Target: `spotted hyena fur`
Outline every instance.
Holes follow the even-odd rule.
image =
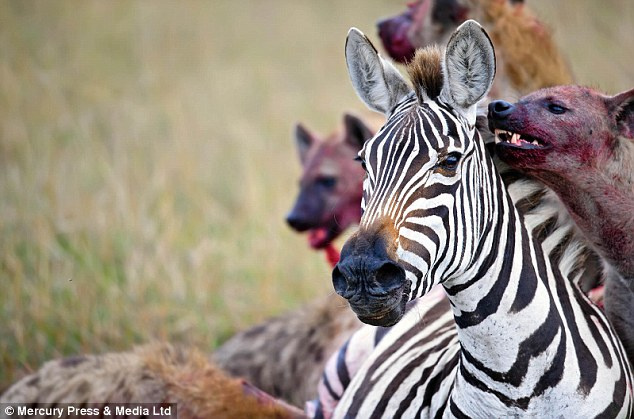
[[[53,407],[63,403],[102,406],[107,403],[146,403],[159,406],[176,402],[178,418],[244,418],[251,417],[274,418],[303,418],[302,412],[269,396],[243,380],[229,377],[197,350],[157,343],[138,347],[131,351],[98,355],[84,355],[49,361],[38,370],[12,385],[0,398],[0,402],[41,407]]]
[[[303,406],[304,402],[314,397],[320,377],[328,357],[338,349],[361,324],[344,300],[337,296],[330,295],[299,309],[275,318],[237,334],[217,350],[214,354],[215,361],[224,369],[234,375],[244,377],[263,390],[298,406]]]

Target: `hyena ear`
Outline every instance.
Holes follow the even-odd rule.
[[[345,137],[345,141],[354,149],[358,151],[362,148],[366,140],[370,139],[374,134],[361,119],[351,114],[344,114]]]
[[[354,89],[362,101],[371,109],[389,115],[393,109],[411,90],[407,83],[396,68],[388,61],[380,57],[376,49],[365,35],[356,28],[351,28],[346,39],[345,52],[348,70]]]
[[[298,151],[301,164],[304,165],[305,163],[308,151],[313,143],[315,142],[315,138],[300,122],[295,125],[294,133],[295,141]]]
[[[630,139],[634,139],[634,89],[632,89],[609,98],[607,102],[610,113],[610,115],[614,115],[619,134]]]
[[[471,124],[475,124],[477,104],[488,92],[493,82],[496,69],[496,63],[493,45],[489,37],[480,24],[473,20],[468,20],[459,26],[449,39],[445,54],[444,73],[444,83],[441,96],[444,101],[463,113]]]

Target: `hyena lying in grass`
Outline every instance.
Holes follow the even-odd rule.
[[[260,406],[268,397],[262,394],[259,400],[252,401],[249,392],[256,394],[255,388],[244,381],[227,378],[211,363],[194,350],[151,345],[127,352],[92,355],[50,361],[39,370],[16,383],[2,396],[2,401],[38,402],[49,403],[65,401],[79,402],[126,401],[132,402],[189,401],[197,392],[216,393],[216,388],[223,390],[200,406],[195,403],[191,406],[218,414],[198,417],[220,417],[231,405],[230,398],[243,401],[226,413],[233,417],[286,417],[277,405],[271,403]],[[264,391],[299,406],[314,396],[325,362],[361,324],[340,296],[329,295],[301,308],[237,334],[217,350],[213,357],[216,364],[234,376],[245,378]],[[304,171],[300,182],[301,189],[293,210],[289,213],[288,222],[297,230],[310,230],[309,243],[316,249],[327,248],[346,228],[359,221],[363,171],[353,159],[366,139],[373,135],[373,129],[356,116],[345,114],[343,129],[323,138],[298,124],[295,130],[295,139]],[[256,408],[263,408],[262,413],[256,414]]]
[[[51,403],[65,401],[111,401],[150,402],[167,400],[188,401],[197,391],[215,394],[214,385],[227,388],[199,408],[206,409],[227,409],[229,396],[240,399],[240,388],[253,392],[255,388],[242,381],[228,379],[196,351],[172,348],[167,346],[147,346],[128,352],[81,356],[77,358],[50,361],[35,373],[14,384],[3,396],[2,401],[40,402]],[[243,377],[264,391],[299,406],[314,396],[326,361],[361,324],[342,298],[331,294],[306,306],[237,334],[214,353],[215,363],[234,376]],[[316,249],[328,247],[347,227],[359,221],[363,171],[353,159],[366,139],[373,135],[373,129],[357,117],[345,114],[343,129],[323,138],[300,125],[295,128],[295,139],[304,171],[300,182],[301,189],[293,210],[289,213],[288,222],[298,230],[310,230],[309,243]],[[229,412],[235,417],[266,417],[268,409],[274,413],[279,410],[274,404],[259,415],[254,413],[257,406],[246,395],[240,411],[237,407]],[[180,377],[188,377],[186,388]]]
[[[7,390],[0,398],[0,403],[38,404],[38,407],[52,407],[61,403],[87,404],[124,403],[150,403],[159,406],[169,403],[177,403],[178,418],[299,418],[304,417],[301,411],[269,396],[243,380],[229,377],[209,361],[206,356],[195,350],[174,347],[166,344],[149,344],[127,352],[80,356],[50,361],[36,372],[25,377]]]
[[[508,164],[540,180],[557,193],[580,229],[603,258],[606,275],[604,303],[606,312],[623,343],[630,359],[634,363],[634,89],[611,97],[588,88],[576,86],[559,86],[538,91],[523,98],[514,105],[504,101],[494,101],[489,106],[489,122],[496,135],[496,153]]]

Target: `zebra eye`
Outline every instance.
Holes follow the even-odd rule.
[[[354,158],[354,160],[360,162],[363,169],[363,170],[367,172],[367,168],[366,164],[364,160],[361,156],[358,156]]]
[[[560,105],[553,103],[549,103],[548,105],[548,109],[551,113],[556,114],[561,114],[565,113],[567,109],[564,107]]]
[[[455,171],[462,156],[459,152],[451,152],[440,161],[438,165],[440,168],[449,171]]]

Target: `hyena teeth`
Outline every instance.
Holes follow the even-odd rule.
[[[495,129],[494,131],[495,137],[495,141],[496,143],[505,142],[512,142],[513,133],[509,131],[499,129]]]

